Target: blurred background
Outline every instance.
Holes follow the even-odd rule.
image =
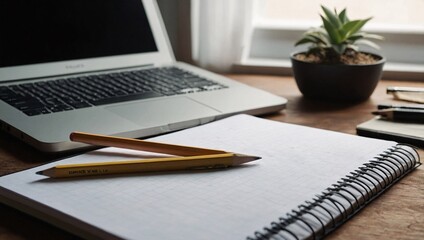
[[[353,19],[373,17],[363,29],[368,32],[385,36],[385,41],[377,41],[381,48],[378,52],[387,58],[383,76],[385,78],[424,80],[424,15],[422,11],[424,7],[424,0],[394,0],[390,1],[378,0],[369,1],[363,0],[299,0],[295,1],[281,0],[157,0],[160,7],[176,58],[180,61],[188,62],[216,72],[282,74],[291,75],[289,56],[292,52],[302,50],[302,48],[295,48],[294,44],[308,28],[319,26],[321,21],[319,15],[321,11],[320,5],[341,11],[346,7],[349,18]],[[361,50],[375,52],[376,50],[365,47]]]

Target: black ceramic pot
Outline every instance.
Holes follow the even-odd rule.
[[[385,62],[385,58],[371,53],[380,60],[374,64],[358,65],[330,64],[320,64],[304,62],[296,59],[294,57],[297,53],[293,53],[291,56],[292,68],[297,85],[299,89],[305,97],[314,99],[343,101],[356,102],[366,100],[373,92],[381,76],[383,66]]]

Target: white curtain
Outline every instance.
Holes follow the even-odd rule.
[[[217,72],[226,72],[230,71],[233,64],[239,61],[247,39],[247,32],[250,30],[252,15],[253,0],[191,0],[192,42],[192,53],[194,62],[201,67]]]

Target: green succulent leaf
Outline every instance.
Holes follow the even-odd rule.
[[[336,29],[341,27],[342,24],[337,15],[333,14],[333,12],[327,8],[323,6],[320,7],[323,9],[327,21],[331,23]]]
[[[347,47],[347,45],[343,44],[339,44],[337,45],[333,45],[332,47],[334,50],[338,55],[342,55],[345,51]]]
[[[356,44],[359,44],[366,45],[373,48],[377,49],[381,49],[380,48],[378,45],[371,41],[366,39],[363,39],[356,41]]]
[[[327,47],[331,46],[330,41],[329,43],[328,37],[325,32],[324,30],[324,32],[319,29],[314,29],[310,31],[309,31],[304,34],[303,38],[296,42],[295,45],[296,46],[304,44],[309,43],[313,44],[314,46],[323,47]]]
[[[355,34],[349,37],[348,40],[348,41],[353,42],[357,41],[357,40],[365,38],[364,34],[362,33],[358,33],[356,34]]]
[[[330,45],[330,43],[328,39],[328,35],[324,34],[321,32],[313,32],[309,34],[310,37],[316,40],[317,43],[322,43],[326,45]]]
[[[342,42],[342,39],[339,33],[335,27],[325,18],[322,16],[321,16],[324,26],[324,27],[327,32],[329,36],[330,42],[334,44],[338,44]]]
[[[375,34],[361,33],[363,37],[369,39],[384,40],[384,37],[379,35]]]
[[[329,55],[335,56],[344,54],[348,48],[354,51],[359,51],[357,44],[361,44],[373,47],[374,48],[379,48],[378,45],[367,39],[375,39],[380,40],[384,39],[382,36],[374,34],[369,34],[361,31],[362,27],[373,18],[369,18],[356,20],[350,20],[347,15],[347,10],[343,9],[339,14],[337,10],[332,11],[324,6],[321,6],[324,13],[320,16],[323,24],[320,27],[309,30],[304,34],[300,40],[295,43],[295,46],[308,43],[310,44],[308,52],[320,53],[321,54],[327,52],[332,53]]]
[[[348,22],[345,24],[344,24],[342,28],[345,33],[346,33],[347,37],[348,37],[358,32],[371,18],[367,18],[369,19],[360,20],[356,20]]]
[[[301,45],[307,43],[315,43],[315,40],[312,38],[308,36],[305,37],[301,39],[295,43],[295,46]]]
[[[384,40],[384,37],[383,37],[379,35],[373,34],[369,34],[362,32],[360,32],[353,35],[348,38],[348,41],[353,42],[354,42],[361,39],[369,39]]]
[[[339,20],[343,23],[349,22],[349,20],[346,13],[346,9],[341,10],[343,11],[338,15]]]

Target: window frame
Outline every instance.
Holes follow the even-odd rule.
[[[319,26],[321,23],[317,21],[309,21],[297,22],[266,20],[257,17],[252,20],[250,30],[246,36],[244,49],[240,61],[234,65],[236,71],[243,72],[291,74],[291,64],[289,56],[294,52],[306,50],[306,46],[294,47],[294,43],[300,38],[302,34],[312,26]],[[364,31],[381,35],[386,39],[376,43],[381,46],[380,50],[360,46],[362,51],[366,51],[379,54],[385,57],[386,61],[383,71],[383,78],[388,79],[392,78],[397,79],[419,80],[424,82],[424,26],[388,25],[374,24],[370,23],[364,27]]]

